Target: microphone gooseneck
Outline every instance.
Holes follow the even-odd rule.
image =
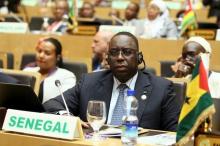
[[[65,108],[67,112],[67,115],[70,116],[70,113],[67,105],[62,91],[61,89],[62,87],[60,80],[55,80],[55,84],[58,88],[60,94],[64,103]]]

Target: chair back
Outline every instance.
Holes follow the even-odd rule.
[[[220,99],[216,98],[212,98],[213,100],[214,105],[216,110],[215,114],[212,116],[212,127],[213,131],[217,131],[220,132]]]
[[[2,72],[8,75],[13,77],[18,80],[20,84],[23,84],[28,85],[32,87],[36,94],[37,96],[39,93],[39,91],[41,79],[41,74],[37,72],[29,72],[17,70],[3,69],[2,68]]]
[[[13,69],[14,67],[14,57],[13,53],[7,52],[0,52],[0,68],[2,68]]]
[[[79,78],[80,79],[83,73],[87,73],[88,71],[87,64],[82,62],[65,61],[63,62],[63,66],[62,68],[66,69],[74,73],[78,82]],[[27,54],[23,54],[22,56],[20,68],[22,69],[28,64],[35,61],[36,59],[35,54],[31,53]]]
[[[28,54],[23,54],[21,60],[20,69],[24,69],[26,65],[32,62],[35,62],[36,58],[34,53],[26,53]]]
[[[186,94],[186,90],[187,84],[189,80],[180,78],[166,78],[172,81],[173,83],[175,94],[176,98],[180,104],[182,106],[184,102]]]
[[[145,71],[153,74],[154,75],[156,75],[156,71],[155,68],[150,67],[146,67],[145,70]]]
[[[174,73],[171,68],[172,67],[170,66],[175,64],[175,61],[160,61],[160,66],[161,76],[164,77],[170,77],[174,76]]]
[[[64,61],[63,66],[63,68],[68,70],[74,73],[76,77],[76,78],[78,82],[81,78],[83,74],[88,72],[87,65],[84,63],[80,62],[76,62]]]

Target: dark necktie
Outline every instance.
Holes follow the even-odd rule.
[[[124,92],[127,87],[127,85],[125,84],[120,84],[118,87],[119,91],[119,95],[117,101],[113,112],[111,121],[111,125],[121,125],[122,123],[122,118],[124,113],[123,109],[124,97]]]

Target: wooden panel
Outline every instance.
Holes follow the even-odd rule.
[[[145,61],[147,66],[152,67],[156,69],[158,76],[160,73],[160,60],[171,60],[175,61],[181,54],[183,44],[185,40],[175,40],[155,39],[151,40],[139,39],[140,49],[143,53]],[[53,36],[60,40],[63,46],[63,54],[64,58],[74,61],[78,61],[85,62],[88,66],[88,70],[91,71],[91,65],[92,51],[91,47],[93,36],[69,36],[65,35],[63,36]],[[21,57],[22,53],[31,53],[35,52],[35,46],[37,42],[40,37],[44,37],[43,35],[23,34],[0,34],[0,51],[6,51],[14,53],[15,57],[15,69],[19,69]],[[211,65],[210,67],[211,69],[220,71],[220,60],[219,62],[220,54],[220,41],[210,41],[212,48]]]
[[[44,35],[22,34],[0,34],[0,51],[5,51],[12,52],[15,56],[15,60],[14,64],[16,69],[19,69],[20,64],[21,56],[24,53],[34,53],[35,51],[35,47],[37,43],[39,38],[44,37],[48,37]],[[88,70],[91,71],[91,63],[92,49],[91,51],[92,36],[69,36],[65,35],[61,36],[54,36],[56,35],[52,36],[60,40],[62,44],[63,48],[63,53],[64,59],[68,59],[68,60],[85,62],[88,66]]]

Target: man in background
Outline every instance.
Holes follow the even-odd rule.
[[[93,52],[92,65],[92,69],[95,71],[99,71],[97,70],[103,69],[107,67],[105,61],[105,57],[108,50],[108,48],[109,42],[111,38],[113,35],[113,33],[112,32],[104,31],[98,31],[95,36],[94,36],[92,45],[91,46]]]
[[[138,20],[138,16],[139,10],[140,9],[139,4],[138,4],[134,2],[130,2],[126,8],[124,16],[125,18],[125,20],[123,24],[125,26],[134,26],[136,29],[136,35],[138,36],[144,31],[138,27],[142,27],[141,22],[142,21]]]
[[[184,45],[182,49],[182,55],[178,60],[175,65],[172,66],[172,68],[175,73],[175,77],[180,78],[186,78],[190,79],[193,69],[194,69],[197,58],[199,58],[201,53],[205,53],[211,56],[212,50],[211,46],[208,41],[201,37],[197,36],[196,37],[192,37],[187,40],[184,44]],[[210,93],[213,98],[220,98],[220,73],[214,72],[215,71],[210,71],[208,80]]]

